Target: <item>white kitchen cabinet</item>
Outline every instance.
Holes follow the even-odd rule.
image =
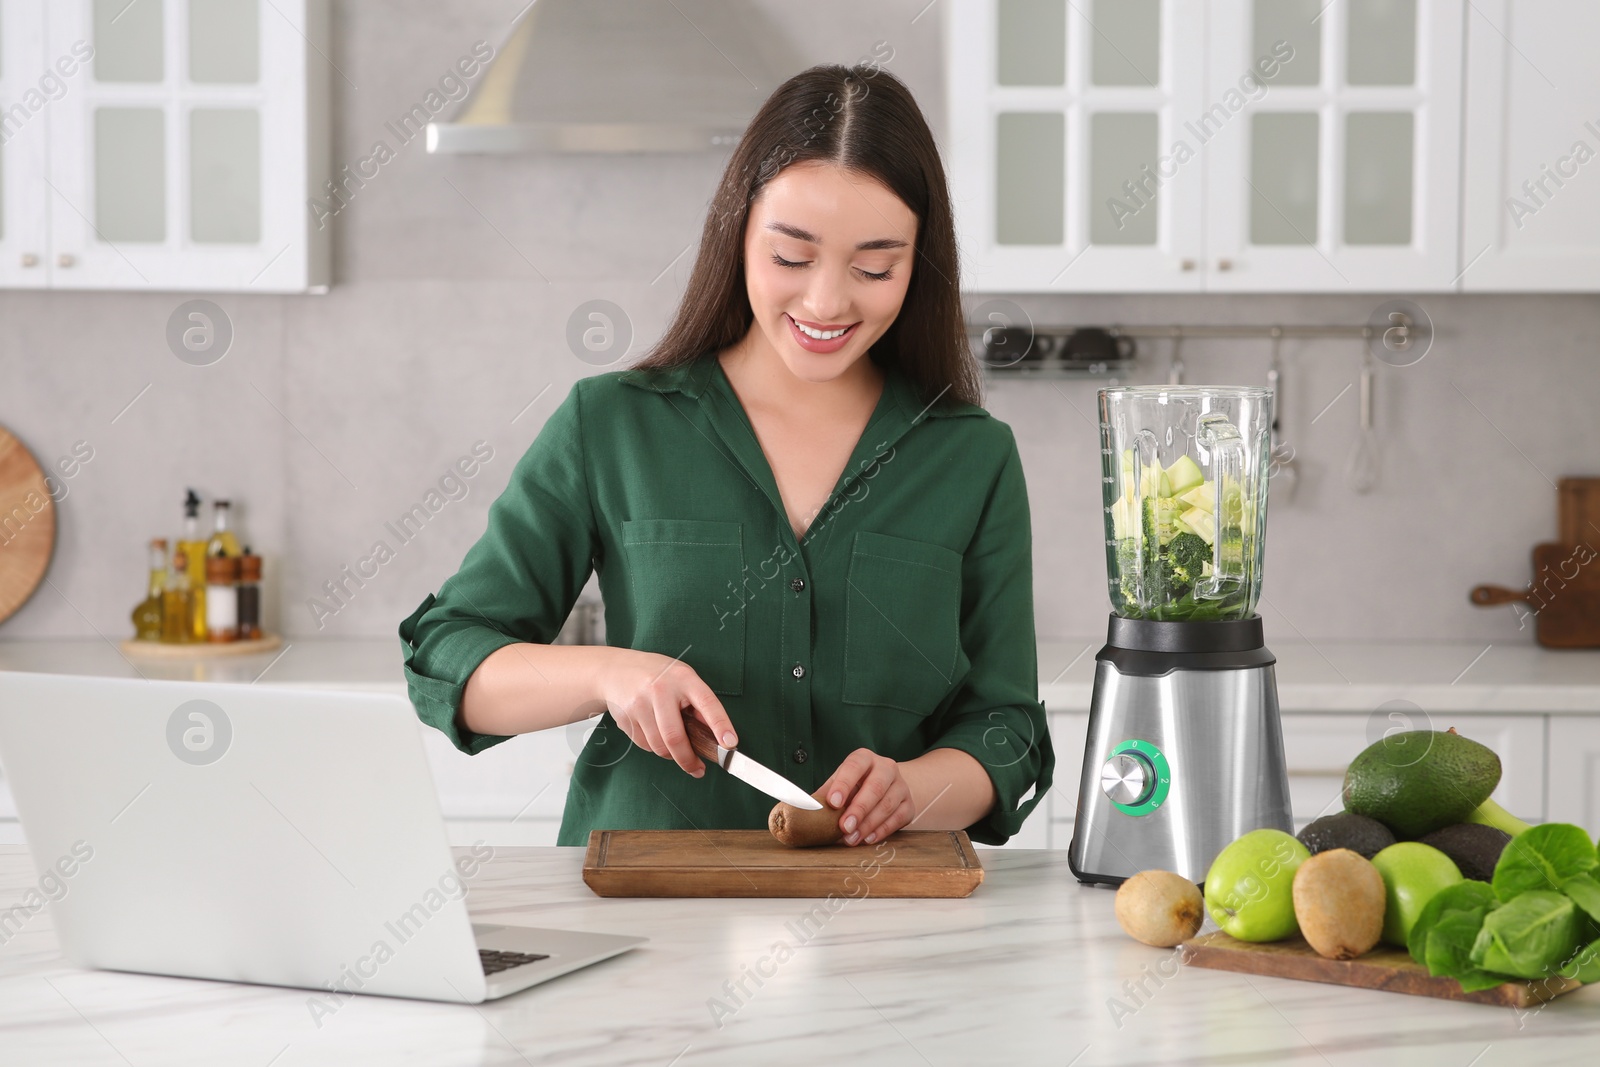
[[[1594,62],[1594,44],[1600,40],[1600,5],[1590,0],[1473,0],[1468,14],[1462,288],[1467,291],[1600,291],[1600,66]]]
[[[948,6],[949,167],[963,256],[963,286],[973,292],[1253,292],[1446,291],[1456,289],[1459,270],[1463,2],[1453,0],[1156,0],[961,0]]]
[[[1056,754],[1055,780],[1050,799],[1051,848],[1066,848],[1070,845],[1076,816],[1078,793],[1088,732],[1088,713],[1057,713],[1050,714],[1050,726]]]
[[[1215,131],[1202,149],[1206,168],[1206,290],[1212,292],[1451,291],[1458,277],[1463,4],[1458,0],[1350,0],[1333,6],[1322,0],[1210,0],[1209,86],[1203,107],[1215,116]],[[1251,106],[1232,112],[1224,102],[1245,73],[1284,46],[1293,52]]]
[[[48,240],[46,185],[48,139],[46,112],[66,82],[56,70],[47,77],[44,60],[44,7],[41,0],[0,0],[0,287],[37,287],[46,284]],[[70,58],[66,66],[70,70],[75,62]]]
[[[452,843],[468,843],[480,839],[491,845],[555,844],[575,757],[588,733],[588,723],[516,736],[470,757],[456,749],[439,731],[418,723]]]
[[[325,291],[328,279],[328,226],[314,219],[310,201],[327,198],[327,14],[323,0],[38,0],[5,0],[0,12],[7,116],[28,111],[17,138],[3,147],[6,230],[0,234],[0,284],[41,288],[280,292]],[[36,110],[15,94],[42,78],[54,78]]]
[[[1551,715],[1549,719],[1549,754],[1546,783],[1547,793],[1547,816],[1549,821],[1573,823],[1600,833],[1600,716]]]
[[[1297,830],[1318,817],[1343,810],[1342,787],[1349,762],[1377,738],[1370,737],[1367,715],[1285,713],[1282,717],[1286,764],[1289,777],[1292,809]],[[1432,725],[1435,730],[1454,726],[1460,733],[1491,748],[1502,761],[1502,778],[1492,797],[1516,817],[1535,822],[1545,819],[1544,775],[1547,717],[1540,715],[1459,715]],[[1415,728],[1431,728],[1421,722]]]
[[[964,287],[972,291],[1076,292],[1145,291],[1199,292],[1204,187],[1199,165],[1173,166],[1170,178],[1154,172],[1167,148],[1178,136],[1183,106],[1204,91],[1204,3],[1185,0],[962,0],[946,7],[950,137],[945,153],[960,232]]]

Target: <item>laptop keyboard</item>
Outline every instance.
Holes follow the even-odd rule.
[[[485,975],[492,975],[525,964],[549,958],[548,954],[537,954],[483,949],[479,948],[480,959]]]

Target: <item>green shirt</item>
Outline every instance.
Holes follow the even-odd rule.
[[[489,653],[514,642],[548,643],[556,636],[593,570],[598,572],[608,644],[680,657],[715,691],[737,728],[741,751],[812,792],[859,746],[902,762],[943,746],[968,752],[989,771],[998,799],[995,809],[967,829],[975,841],[999,845],[1014,834],[1051,785],[1055,759],[1038,693],[1029,510],[1020,458],[1010,428],[973,404],[924,407],[907,377],[889,368],[882,396],[829,501],[797,542],[764,452],[718,361],[709,354],[686,368],[606,372],[577,382],[520,459],[461,568],[399,625],[409,694],[418,715],[469,754],[507,739],[458,729],[456,718],[466,680]],[[606,712],[576,761],[557,843],[582,846],[593,828],[764,828],[773,800],[715,768],[696,780],[671,761],[634,746]]]

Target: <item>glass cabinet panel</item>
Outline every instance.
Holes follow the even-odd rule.
[[[1348,0],[1348,37],[1346,82],[1351,85],[1411,85],[1416,81],[1417,21],[1416,0]]]
[[[1250,242],[1259,245],[1314,245],[1317,233],[1319,154],[1319,116],[1313,112],[1267,112],[1254,115],[1251,123],[1250,184]]]
[[[140,242],[161,241],[166,237],[164,113],[159,107],[98,107],[94,114],[95,225],[102,238],[113,243],[120,241]]]
[[[1411,243],[1413,190],[1413,115],[1409,112],[1352,112],[1347,115],[1344,187],[1344,240],[1351,245],[1403,245]]]
[[[1064,238],[1065,182],[1065,121],[1061,112],[1002,112],[996,116],[996,243],[1004,245],[1060,245]]]
[[[164,4],[155,0],[94,0],[93,17],[94,75],[97,81],[146,83],[162,81],[164,76]]]
[[[1324,4],[1319,0],[1254,0],[1251,61],[1274,54],[1274,46],[1279,41],[1286,41],[1293,49],[1293,59],[1282,65],[1279,75],[1272,80],[1275,85],[1318,85],[1321,79],[1321,17]]]
[[[234,108],[196,109],[190,113],[190,239],[203,243],[256,243],[261,238],[261,165],[259,115],[255,110]]]
[[[1091,49],[1091,82],[1101,86],[1157,86],[1160,81],[1160,0],[1110,0],[1093,4],[1094,34]]]
[[[1089,181],[1090,241],[1099,245],[1152,245],[1156,243],[1158,214],[1156,199],[1158,181],[1148,176],[1157,152],[1158,116],[1154,113],[1104,112],[1091,115],[1089,141],[1090,176]]]
[[[999,0],[997,14],[997,84],[1005,86],[1024,85],[1059,86],[1065,83],[1066,49],[1066,0]]]
[[[189,79],[196,83],[256,83],[259,79],[259,16],[257,0],[189,0]]]

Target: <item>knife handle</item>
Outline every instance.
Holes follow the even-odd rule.
[[[693,716],[692,711],[684,711],[684,723],[689,742],[696,754],[709,764],[723,766],[724,764],[718,753],[719,746],[709,727]]]

